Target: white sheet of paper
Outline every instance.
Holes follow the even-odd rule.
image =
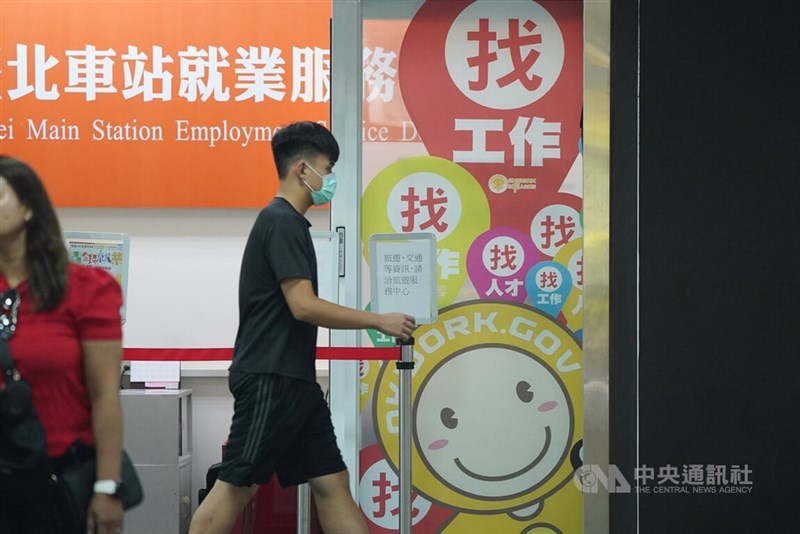
[[[131,382],[174,382],[176,383],[180,381],[180,361],[131,361]]]

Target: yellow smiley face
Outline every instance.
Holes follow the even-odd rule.
[[[413,377],[414,487],[428,499],[449,507],[472,512],[510,512],[523,509],[553,494],[570,480],[575,469],[582,436],[581,417],[582,367],[580,346],[572,334],[549,317],[526,306],[510,303],[474,302],[456,305],[442,310],[436,324],[423,326],[416,332],[415,358],[417,365]],[[389,461],[397,466],[398,450],[397,419],[398,399],[397,372],[386,366],[379,375],[373,407],[374,424]]]

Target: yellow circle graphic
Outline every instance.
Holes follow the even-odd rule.
[[[466,256],[475,238],[490,228],[490,213],[488,201],[482,187],[466,169],[446,159],[430,156],[416,156],[399,160],[380,171],[368,185],[362,197],[361,235],[364,259],[369,262],[369,236],[376,233],[431,232],[437,237],[437,285],[438,305],[442,307],[455,302],[467,282]]]
[[[501,301],[472,301],[442,309],[437,323],[421,327],[415,334],[415,368],[412,381],[413,487],[429,500],[467,512],[484,513],[520,511],[551,496],[571,480],[582,442],[582,397],[583,381],[581,347],[573,334],[550,317],[527,306]],[[399,376],[392,366],[384,366],[377,379],[373,404],[374,427],[389,462],[397,466],[399,454],[398,436]]]

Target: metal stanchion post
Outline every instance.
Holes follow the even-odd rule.
[[[310,487],[308,483],[297,485],[297,534],[310,534],[311,496]]]
[[[401,346],[401,359],[396,363],[399,376],[399,402],[399,499],[400,503],[399,528],[399,534],[410,534],[412,530],[412,514],[411,504],[412,482],[411,454],[412,448],[411,413],[411,389],[412,373],[414,366],[414,338],[410,336],[408,340],[397,339],[397,343]]]

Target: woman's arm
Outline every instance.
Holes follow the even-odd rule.
[[[97,467],[97,480],[119,480],[120,475],[122,440],[122,427],[118,380],[122,350],[121,340],[110,340],[106,341],[82,341],[85,376],[91,407],[91,416],[93,435],[95,440]],[[111,496],[95,494],[92,499],[87,516],[87,531],[103,534],[121,532],[123,513],[121,501]]]
[[[121,412],[118,383],[122,348],[120,339],[107,341],[83,341],[83,348],[85,376],[91,405],[92,427],[97,453],[97,480],[111,479],[116,480],[120,475],[122,436]]]

